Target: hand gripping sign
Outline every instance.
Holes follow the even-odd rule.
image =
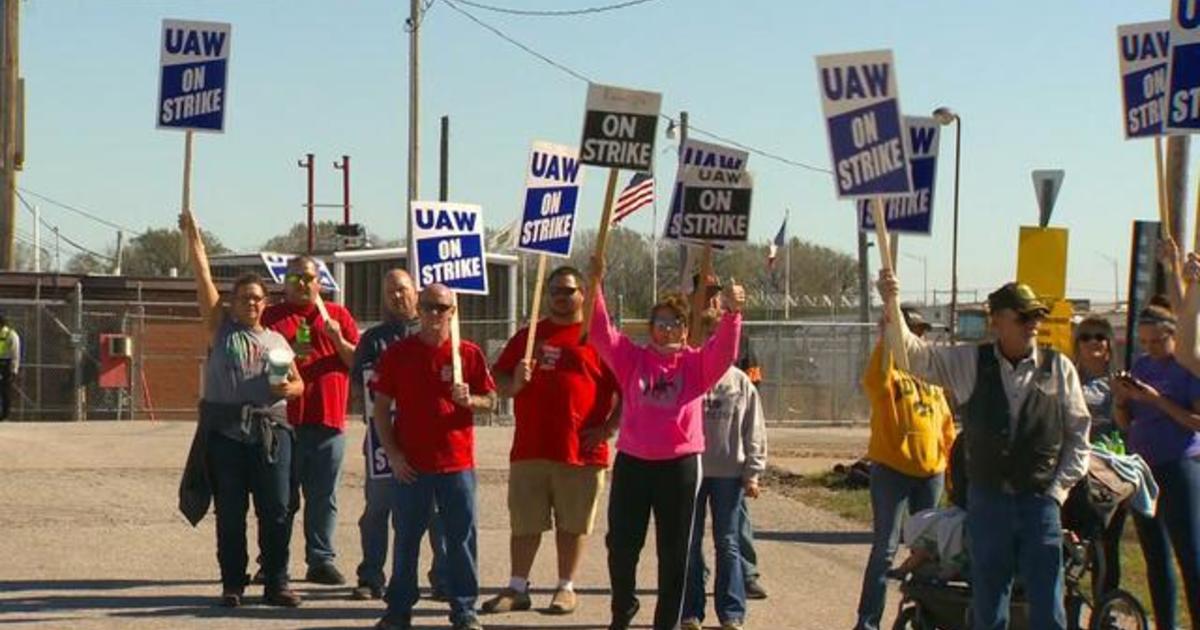
[[[931,235],[937,158],[938,154],[940,125],[933,118],[905,116],[904,120],[913,193],[906,195],[887,197],[884,202],[887,229],[891,232]],[[860,230],[869,232],[875,230],[870,201],[860,199],[857,203]]]
[[[575,149],[545,142],[534,142],[526,170],[526,187],[522,216],[516,249],[526,252],[563,257],[570,257],[579,192],[584,174]]]
[[[160,77],[156,127],[219,132],[223,131],[227,99],[227,83],[231,25],[226,23],[173,20],[163,20],[160,53]]]
[[[823,109],[826,120],[837,194],[841,200],[909,193],[911,189],[903,129],[900,113],[897,84],[891,50],[825,55],[816,58]]]
[[[1121,25],[1117,28],[1120,75],[1123,104],[1122,114],[1125,137],[1129,139],[1162,135],[1164,131],[1163,120],[1163,109],[1167,88],[1168,66],[1170,55],[1170,36],[1171,22],[1160,21]]]

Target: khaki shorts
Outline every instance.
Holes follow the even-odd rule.
[[[508,503],[512,534],[517,536],[534,535],[553,529],[571,534],[584,535],[592,533],[599,497],[605,485],[605,468],[598,466],[575,466],[548,460],[524,460],[511,463],[508,490]]]

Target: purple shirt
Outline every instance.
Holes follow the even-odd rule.
[[[1130,402],[1131,425],[1127,442],[1133,452],[1139,454],[1152,466],[1173,462],[1186,457],[1200,456],[1200,432],[1192,431],[1177,423],[1164,413],[1147,404]],[[1192,402],[1200,399],[1200,381],[1172,358],[1158,360],[1143,355],[1136,360],[1131,371],[1132,376],[1148,384],[1173,402],[1187,409],[1192,409]]]

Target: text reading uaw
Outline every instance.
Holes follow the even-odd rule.
[[[160,117],[163,124],[221,111],[222,106],[224,85],[208,86],[208,69],[217,66],[201,63],[183,68],[180,79],[182,94],[163,99]],[[221,58],[226,41],[227,32],[199,31],[181,28],[166,28],[164,38],[165,51],[173,55],[191,55],[203,60],[217,60],[222,76],[225,62]],[[223,76],[218,81],[223,83]]]

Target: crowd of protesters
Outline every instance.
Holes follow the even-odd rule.
[[[302,514],[308,583],[342,585],[334,534],[351,392],[365,401],[365,508],[359,520],[361,554],[350,598],[385,600],[386,610],[376,628],[409,628],[420,593],[417,572],[422,538],[428,530],[433,559],[429,594],[448,603],[450,624],[459,630],[482,628],[479,615],[529,610],[532,566],[544,533],[553,529],[558,576],[546,612],[567,616],[579,607],[574,581],[606,487],[610,485],[606,546],[612,591],[610,629],[629,628],[637,614],[636,571],[652,513],[656,527],[658,582],[653,628],[701,628],[708,577],[701,548],[705,523],[710,517],[716,557],[713,605],[722,628],[742,628],[747,616],[746,599],[767,597],[759,583],[745,498],[757,498],[766,456],[766,432],[756,386],[737,361],[745,290],[738,286],[719,287],[713,276],[695,290],[706,295],[694,320],[689,295],[670,294],[648,312],[649,342],[641,346],[611,324],[602,292],[597,293],[589,329],[584,329],[586,277],[572,266],[554,269],[546,279],[548,315],[539,321],[528,358],[529,326],[517,331],[491,366],[480,348],[467,339],[451,345],[457,299],[447,287],[435,283],[418,291],[408,273],[397,268],[383,274],[382,321],[362,333],[346,308],[321,299],[318,261],[303,255],[289,260],[282,302],[269,306],[266,282],[251,274],[238,278],[225,306],[217,291],[195,220],[187,212],[179,219],[196,266],[198,304],[211,340],[201,395],[201,417],[180,492],[180,506],[195,524],[215,505],[222,606],[239,607],[249,584],[262,583],[265,604],[292,607],[303,604],[288,580],[288,549],[294,517]],[[474,455],[474,415],[494,411],[499,396],[513,399],[515,422],[508,480],[511,578],[498,594],[479,605],[477,484]],[[245,524],[251,496],[259,524],[257,573],[249,574]],[[742,356],[742,366],[757,374],[752,357]],[[603,279],[603,265],[594,261],[591,275]]]

